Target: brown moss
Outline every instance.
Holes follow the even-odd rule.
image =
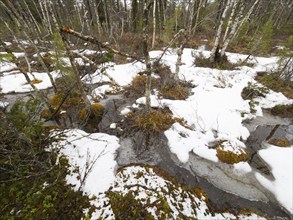
[[[56,93],[56,94],[52,96],[49,100],[49,103],[52,108],[57,108],[60,104],[61,103],[63,94],[61,93]]]
[[[274,145],[280,147],[290,147],[291,145],[289,141],[285,138],[277,138],[273,139],[270,139],[268,142],[269,144]]]
[[[166,130],[170,128],[176,121],[172,116],[170,113],[163,113],[159,111],[152,111],[148,113],[143,113],[139,115],[134,118],[134,124],[133,126],[138,128],[143,131],[154,133],[158,133]]]
[[[52,114],[49,109],[46,109],[42,110],[40,116],[42,117],[40,118],[46,119],[50,119],[52,115]]]
[[[167,99],[176,100],[184,100],[188,98],[189,93],[187,88],[180,84],[175,84],[173,85],[169,85],[165,86],[161,89],[160,94],[163,98]]]
[[[289,105],[278,105],[272,108],[271,111],[272,114],[277,116],[289,118],[293,118],[293,104]]]
[[[34,84],[38,84],[42,82],[43,81],[38,79],[35,79],[31,80],[31,83]]]
[[[62,107],[66,109],[66,108],[70,108],[70,107],[79,105],[84,103],[83,99],[82,99],[80,94],[78,92],[74,92],[67,96],[62,105]],[[57,93],[50,98],[49,101],[50,106],[54,109],[58,108],[60,106],[64,96],[66,95],[61,92],[60,92],[58,93]]]
[[[247,161],[249,157],[248,153],[243,150],[242,148],[238,147],[233,147],[234,150],[232,151],[228,149],[225,149],[225,142],[227,141],[223,141],[216,147],[217,155],[217,156],[222,162],[230,164],[238,163],[242,161]],[[237,153],[235,152],[236,150],[237,152]]]
[[[207,202],[208,198],[208,196],[206,194],[201,188],[197,187],[195,189],[194,187],[194,192],[199,199],[200,197],[200,199],[204,197],[204,198]]]
[[[82,121],[89,119],[96,120],[100,121],[101,120],[104,113],[104,106],[102,104],[98,103],[93,103],[90,108],[84,108],[80,111],[79,118]]]
[[[140,76],[139,74],[138,76],[134,77],[132,81],[130,86],[126,88],[127,91],[134,96],[140,97],[140,96],[144,95],[145,91],[146,81],[147,77],[144,75]],[[159,79],[152,77],[151,76],[152,88],[157,88],[159,85]]]

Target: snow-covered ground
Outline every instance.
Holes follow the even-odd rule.
[[[129,166],[121,170],[116,174],[116,178],[112,185],[111,192],[124,196],[130,192],[137,201],[141,203],[141,208],[144,209],[154,217],[154,219],[179,219],[190,218],[211,220],[220,219],[266,219],[253,213],[245,214],[241,214],[237,216],[228,212],[222,213],[212,213],[207,204],[207,199],[203,194],[197,195],[193,192],[185,189],[179,185],[162,177],[155,172],[153,168],[149,167],[135,166]],[[99,196],[96,201],[97,207],[104,207],[97,210],[94,214],[93,219],[113,219],[114,217],[113,209],[111,208],[109,195],[104,193]],[[125,211],[127,214],[127,208],[132,208],[127,206]]]
[[[232,146],[246,148],[244,142],[249,136],[249,130],[242,124],[244,120],[263,115],[261,107],[269,108],[279,104],[292,104],[293,100],[289,100],[282,94],[271,91],[264,97],[255,99],[260,103],[255,108],[257,113],[251,113],[249,101],[242,99],[241,92],[248,82],[257,83],[254,79],[257,71],[271,71],[277,68],[277,57],[268,58],[254,57],[249,62],[256,63],[254,67],[242,67],[232,71],[197,67],[193,65],[194,57],[201,54],[208,58],[211,52],[191,49],[185,49],[183,54],[179,77],[184,80],[190,81],[195,86],[190,97],[185,100],[177,100],[159,99],[155,92],[152,96],[152,107],[168,107],[175,117],[183,118],[187,123],[188,129],[177,123],[165,132],[171,150],[183,164],[189,160],[190,152],[215,163],[221,163],[216,156],[216,150],[209,147],[209,143],[227,139]],[[114,153],[119,146],[117,137],[99,133],[95,134],[88,134],[79,130],[68,130],[66,134],[67,139],[60,143],[65,146],[61,152],[68,156],[73,167],[79,166],[83,177],[87,159],[92,161],[97,160],[91,171],[82,188],[87,194],[96,195],[108,189],[113,183],[119,186],[113,189],[125,194],[120,184],[130,184],[134,170],[138,169],[142,172],[147,172],[142,168],[130,168],[125,171],[130,178],[124,180],[128,183],[123,183],[121,173],[114,176],[115,166]],[[293,151],[292,146],[288,148],[279,148],[275,146],[269,146],[258,153],[271,167],[275,180],[270,180],[251,168],[247,161],[229,166],[233,175],[240,177],[253,174],[262,186],[275,195],[280,204],[293,214],[292,201],[292,189],[293,185],[292,170]],[[15,68],[12,63],[0,63],[0,72],[4,72],[0,79],[1,93],[26,92],[33,90],[25,81],[23,74],[8,71]],[[107,69],[107,73],[121,86],[129,85],[133,77],[145,68],[139,61],[127,64],[115,65]],[[174,73],[177,56],[175,50],[170,50],[162,57],[162,62],[169,66]],[[44,89],[52,86],[46,73],[32,73],[35,77],[43,82],[35,85],[39,89]],[[103,76],[97,69],[96,73],[84,78],[86,83],[109,82],[108,78]],[[228,59],[235,63],[246,58],[246,55],[227,53]],[[150,172],[145,176],[150,176],[150,180],[156,182],[158,187],[164,187],[165,180],[154,180],[159,178]],[[76,173],[67,180],[78,188],[81,183],[76,176],[80,175]],[[186,200],[184,212],[187,216],[193,216],[190,201]],[[102,97],[109,87],[104,85],[94,91]],[[136,108],[145,103],[145,98],[141,97],[133,104]],[[151,51],[150,55],[153,60],[160,55],[161,51]],[[131,111],[128,107],[123,113]],[[176,210],[171,207],[176,217]],[[59,74],[53,73],[55,79]],[[197,210],[200,218],[201,210]],[[139,177],[136,181],[140,181]],[[208,219],[212,218],[208,215]]]

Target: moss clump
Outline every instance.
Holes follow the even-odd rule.
[[[188,98],[189,93],[187,88],[180,84],[176,84],[172,85],[169,85],[165,86],[161,89],[160,94],[163,98],[167,99],[176,100],[186,100],[184,99]]]
[[[293,118],[293,104],[289,105],[277,105],[271,109],[271,113],[274,115],[282,117],[291,118]]]
[[[285,138],[277,138],[279,139],[275,138],[277,139],[270,139],[268,142],[269,144],[274,145],[280,147],[290,147],[291,145],[289,141]]]
[[[174,119],[170,113],[163,113],[159,111],[154,111],[154,110],[147,113],[143,113],[139,115],[134,118],[134,127],[136,127],[143,131],[153,133],[158,133],[166,130],[170,128],[176,121],[176,119]]]
[[[62,103],[62,107],[65,109],[69,108],[73,106],[76,106],[83,103],[84,102],[81,96],[78,92],[74,92],[66,97],[65,97],[66,95],[64,93],[60,92],[58,93],[57,93],[50,98],[49,101],[50,106],[54,109],[57,109]],[[62,99],[66,98],[65,99],[65,100]]]
[[[242,161],[247,161],[249,157],[248,153],[243,150],[242,148],[233,146],[228,142],[227,141],[223,141],[216,147],[217,155],[217,156],[222,162],[230,164],[238,163]]]
[[[194,192],[198,198],[201,198],[199,199],[204,198],[207,202],[208,198],[206,194],[201,188],[197,187],[194,189]]]
[[[245,87],[243,89],[241,93],[242,98],[245,100],[249,99],[251,100],[257,97],[265,97],[266,95],[269,91],[269,89],[265,87],[258,85],[255,83],[248,82],[248,85]]]
[[[104,113],[104,106],[102,104],[98,103],[93,103],[90,108],[83,108],[80,112],[79,116],[80,120],[84,121],[85,120],[89,119],[94,120],[101,121],[102,117]]]
[[[146,208],[138,201],[136,200],[131,191],[124,195],[118,192],[112,192],[110,191],[107,196],[110,200],[111,207],[115,215],[115,219],[119,220],[130,219],[128,220],[145,219],[151,220],[155,218],[151,215],[151,214],[147,212]]]
[[[277,92],[281,92],[282,93],[287,97],[291,99],[293,99],[293,82],[291,81],[282,80],[278,75],[279,74],[270,74],[260,77],[255,78],[261,83],[267,87]]]
[[[52,96],[49,100],[49,103],[52,108],[57,108],[60,104],[61,103],[63,94],[61,93],[56,93],[56,94]]]
[[[35,79],[31,80],[31,83],[34,84],[38,84],[42,82],[43,81],[38,79]]]

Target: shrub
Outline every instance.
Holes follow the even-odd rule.
[[[272,73],[261,77],[257,77],[256,80],[257,80],[264,85],[269,88],[277,92],[281,92],[287,97],[291,99],[293,99],[293,82],[291,81],[282,80],[276,73]]]
[[[271,113],[274,115],[282,117],[293,118],[293,104],[289,104],[291,105],[277,105],[271,109]]]
[[[252,113],[256,113],[257,109],[256,111],[255,107],[260,104],[259,103],[258,101],[251,100],[250,102],[249,100],[250,112]]]
[[[266,95],[269,91],[269,89],[265,87],[261,86],[256,83],[254,83],[248,82],[248,85],[245,87],[243,89],[241,93],[242,98],[245,100],[249,99],[251,100],[257,97],[265,97]]]
[[[230,142],[226,141],[222,141],[216,146],[217,156],[222,162],[230,164],[238,163],[242,161],[247,161],[249,157],[247,152],[244,151],[241,147],[233,146]]]
[[[273,28],[273,23],[270,19],[264,26],[262,30],[262,39],[259,48],[259,52],[263,55],[267,56],[272,46],[272,42]]]
[[[289,141],[285,138],[280,138],[276,139],[270,139],[268,142],[269,144],[274,145],[280,147],[290,147],[291,145]]]
[[[90,208],[89,198],[85,196],[79,191],[75,192],[70,185],[66,185],[66,180],[68,161],[63,157],[58,156],[58,149],[49,149],[50,144],[56,140],[45,131],[42,121],[40,121],[39,112],[42,106],[38,100],[31,99],[27,102],[17,101],[12,107],[10,112],[0,112],[0,131],[1,135],[0,144],[0,201],[1,219],[45,219],[49,216],[53,219],[80,219],[85,217],[82,209]]]
[[[219,61],[211,62],[210,59],[205,57],[201,54],[195,58],[194,63],[195,66],[200,67],[214,68],[222,70],[233,70],[235,69],[237,65],[229,62],[226,55],[223,56]]]
[[[186,100],[184,99],[188,98],[189,93],[187,88],[186,87],[182,85],[177,83],[178,84],[164,86],[160,91],[160,93],[159,93],[162,97],[166,99],[177,100]]]

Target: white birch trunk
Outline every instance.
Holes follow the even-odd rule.
[[[192,33],[195,33],[196,29],[198,25],[199,20],[199,16],[200,10],[203,4],[202,0],[200,0],[199,5],[197,10],[195,23],[192,30]]]
[[[156,6],[157,2],[158,1],[154,0],[153,5],[154,3],[153,8],[153,30],[152,43],[152,47],[153,49],[155,45],[156,31]]]
[[[217,50],[219,46],[222,30],[222,27],[224,23],[225,17],[226,19],[226,14],[228,10],[230,7],[230,0],[228,0],[221,17],[220,23],[218,28],[217,31],[215,40],[214,45],[211,51],[211,55],[210,60],[211,62],[215,62],[216,54]]]
[[[241,7],[241,8],[238,14],[235,19],[230,32],[228,36],[226,38],[223,43],[223,47],[222,47],[220,56],[223,57],[228,46],[231,40],[236,33],[237,27],[239,27],[240,19],[242,16],[244,8],[244,3]]]
[[[254,9],[259,2],[259,0],[256,0],[248,12],[243,19],[242,19],[238,29],[237,30],[235,36],[239,33],[238,32],[244,23],[245,22],[248,20]]]
[[[230,31],[231,25],[234,17],[236,6],[237,8],[238,1],[239,0],[232,0],[232,9],[227,25],[223,39],[223,42],[225,42],[228,35],[229,29]]]

